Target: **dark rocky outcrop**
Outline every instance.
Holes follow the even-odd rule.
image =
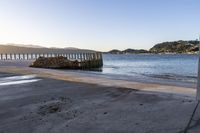
[[[43,68],[60,69],[90,69],[101,68],[103,64],[101,60],[87,60],[79,62],[78,60],[73,60],[75,61],[69,60],[66,58],[61,56],[59,57],[40,57],[34,61],[30,67]]]
[[[71,61],[63,57],[51,57],[49,58],[39,57],[37,60],[32,63],[31,67],[47,68],[55,68],[53,69],[58,68],[78,68],[79,66],[78,61]]]

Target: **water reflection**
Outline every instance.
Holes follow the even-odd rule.
[[[30,83],[40,81],[41,79],[36,78],[36,75],[25,75],[21,76],[16,76],[6,77],[0,78],[0,86],[14,85],[21,84]]]

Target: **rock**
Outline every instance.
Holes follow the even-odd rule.
[[[74,61],[70,60],[69,60],[65,57],[59,56],[61,57],[39,57],[35,62],[34,61],[30,67],[43,68],[60,69],[89,69],[100,68],[104,65],[103,64],[101,60],[87,60],[80,62],[77,60]]]
[[[79,68],[79,62],[77,60],[73,61],[71,61],[64,57],[51,57],[47,58],[43,57],[39,57],[31,66],[32,67],[47,68],[61,68],[59,69],[66,68],[72,68],[74,69]]]

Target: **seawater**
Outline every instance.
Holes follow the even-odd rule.
[[[178,54],[172,55],[164,54],[166,55],[152,54],[147,55],[139,54],[120,55],[112,54],[104,54],[103,57],[104,65],[103,70],[101,73],[104,75],[110,75],[115,76],[119,78],[135,79],[152,80],[164,80],[177,81],[177,82],[181,81],[182,83],[187,82],[195,83],[196,82],[198,65],[198,55],[188,55]]]

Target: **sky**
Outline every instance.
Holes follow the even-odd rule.
[[[14,43],[19,44],[30,44],[39,45],[47,47],[73,47],[105,51],[113,49],[118,49],[122,50],[127,48],[140,49],[150,49],[154,44],[166,41],[185,40],[193,40],[197,39],[200,33],[200,0],[0,0],[0,44]]]

